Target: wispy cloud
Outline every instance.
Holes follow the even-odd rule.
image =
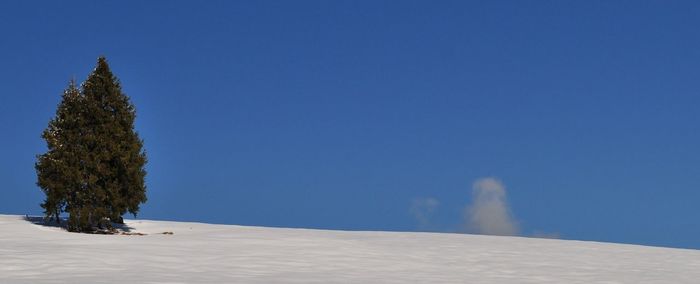
[[[413,200],[410,209],[411,214],[413,215],[418,223],[418,230],[427,230],[431,228],[431,218],[433,214],[439,206],[439,202],[437,199],[429,197],[430,198],[417,198]]]
[[[508,204],[506,187],[500,180],[493,177],[484,177],[476,180],[472,186],[472,197],[471,201],[464,209],[463,220],[458,231],[475,234],[511,236],[523,236],[537,238],[542,238],[557,239],[561,237],[559,233],[535,230],[533,233],[522,233],[519,225]],[[422,197],[411,200],[410,212],[417,223],[417,229],[421,231],[435,231],[435,225],[432,219],[440,205],[440,201],[432,197]],[[454,230],[442,230],[447,231],[454,232]]]
[[[472,192],[472,203],[465,208],[465,220],[467,232],[488,235],[498,235],[511,236],[518,235],[519,229],[517,223],[514,219],[508,205],[505,186],[497,179],[490,177],[478,179],[474,182]]]

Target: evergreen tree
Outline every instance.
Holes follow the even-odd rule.
[[[56,113],[56,117],[51,120],[47,129],[42,133],[42,137],[47,143],[48,152],[38,156],[35,166],[38,177],[38,185],[46,195],[46,199],[41,205],[47,218],[55,217],[56,222],[60,223],[59,214],[65,210],[71,195],[77,192],[80,188],[81,170],[79,147],[80,131],[83,127],[81,113],[81,97],[74,81],[71,81],[68,87],[64,92]]]
[[[42,204],[47,218],[55,217],[57,221],[61,212],[69,212],[68,228],[72,231],[93,231],[95,227],[104,228],[111,228],[111,222],[123,223],[122,215],[128,212],[137,215],[140,204],[146,202],[145,171],[146,158],[142,141],[134,130],[135,110],[129,99],[121,90],[120,83],[110,70],[105,57],[99,57],[97,66],[82,85],[82,90],[78,91],[74,82],[69,85],[57,110],[56,117],[50,121],[42,136],[47,141],[48,151],[44,154],[38,156],[36,167],[39,185],[46,195],[46,200]]]
[[[93,195],[89,198],[96,204],[102,205],[95,208],[95,213],[100,219],[107,218],[114,222],[122,223],[122,215],[128,212],[134,215],[138,213],[140,204],[146,201],[145,173],[146,156],[143,150],[143,142],[134,130],[135,110],[128,97],[123,93],[118,79],[112,73],[104,57],[99,57],[97,66],[82,85],[82,92],[85,100],[86,118],[90,123],[86,137],[89,156],[87,166],[89,174],[87,178],[88,187]]]

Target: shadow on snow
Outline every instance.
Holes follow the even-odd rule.
[[[47,219],[43,217],[37,216],[31,216],[25,215],[24,220],[40,226],[61,228],[67,231],[67,219],[61,217],[61,224],[57,223],[54,218]],[[127,233],[131,232],[134,229],[126,224],[122,224],[112,223],[112,227],[117,230],[118,233],[124,232]],[[94,233],[100,233],[99,231]]]

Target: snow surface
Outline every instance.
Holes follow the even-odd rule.
[[[434,233],[362,232],[252,227],[157,221],[127,221],[130,231],[144,233],[148,235],[96,235],[69,233],[60,228],[38,225],[27,221],[21,216],[0,215],[0,283],[700,283],[700,251],[578,241]]]

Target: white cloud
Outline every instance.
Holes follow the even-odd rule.
[[[490,235],[500,235],[511,236],[518,235],[518,226],[511,213],[507,203],[505,186],[498,180],[494,178],[489,177],[479,179],[474,182],[472,193],[473,197],[472,202],[465,210],[465,219],[467,231],[471,233]]]

